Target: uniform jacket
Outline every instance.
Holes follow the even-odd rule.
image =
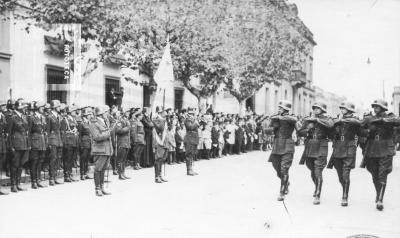
[[[356,156],[357,144],[356,139],[360,131],[361,121],[353,115],[345,115],[340,119],[334,119],[334,126],[332,132],[333,147],[332,158],[341,158],[354,157]]]
[[[143,123],[142,122],[135,119],[131,120],[131,140],[133,144],[139,144],[144,145],[146,144],[145,139],[145,128]]]
[[[184,139],[184,143],[187,144],[198,145],[199,143],[199,136],[198,131],[199,125],[195,118],[193,117],[190,117],[186,118],[185,122],[184,122],[186,130],[186,135]]]
[[[7,153],[8,147],[8,132],[7,128],[8,128],[6,116],[2,113],[0,111],[0,153],[2,154]]]
[[[50,112],[47,117],[46,120],[46,124],[48,140],[48,145],[56,146],[58,147],[62,147],[63,145],[61,137],[60,126],[60,122],[59,120],[60,116],[56,117],[52,112]]]
[[[213,128],[212,126],[211,134],[212,144],[218,144],[220,131],[214,126]]]
[[[28,121],[26,115],[22,114],[20,116],[16,114],[18,113],[14,113],[9,121],[8,126],[9,130],[8,134],[9,134],[10,147],[15,149],[16,150],[30,150],[29,131]]]
[[[167,134],[166,136],[168,151],[172,151],[171,152],[175,151],[176,146],[175,135],[175,129],[170,129],[172,130],[167,130]]]
[[[295,146],[292,137],[293,132],[296,126],[297,118],[291,115],[286,114],[284,115],[272,116],[270,126],[264,130],[269,133],[273,132],[274,137],[271,154],[276,154],[281,155],[289,153],[294,153]]]
[[[309,157],[314,158],[323,157],[327,157],[328,151],[328,136],[333,125],[333,120],[329,117],[323,114],[315,117],[306,118],[301,128],[298,132],[299,136],[305,137],[305,147],[302,158]]]
[[[47,141],[46,130],[46,126],[45,122],[44,117],[43,115],[34,113],[33,115],[28,116],[28,121],[30,138],[31,148],[33,150],[45,151],[47,148],[46,139]]]
[[[369,116],[364,119],[361,124],[362,129],[361,131],[361,135],[367,137],[366,146],[364,152],[364,156],[374,158],[389,156],[393,156],[395,154],[394,137],[394,127],[399,126],[400,124],[400,119],[393,114],[382,113],[379,115]]]
[[[118,148],[131,148],[131,135],[130,131],[131,125],[128,119],[123,117],[117,122],[115,129],[116,139],[116,140]]]
[[[90,149],[92,143],[90,131],[90,124],[89,120],[85,119],[82,119],[82,122],[78,124],[79,142],[80,148]]]
[[[111,139],[111,131],[107,124],[108,122],[107,120],[104,122],[97,118],[93,118],[90,122],[90,127],[89,125],[92,141],[92,145],[91,154],[94,155],[100,155],[111,156],[113,153],[113,149]]]

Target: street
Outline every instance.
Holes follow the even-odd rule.
[[[298,164],[303,147],[296,147],[296,155],[290,173],[290,192],[285,201],[289,214],[286,211],[283,203],[277,201],[280,183],[270,163],[267,163],[269,152],[255,152],[195,163],[195,169],[200,175],[192,177],[186,176],[185,164],[166,166],[166,177],[169,183],[155,184],[153,168],[136,171],[129,169],[127,174],[133,179],[125,181],[119,181],[116,176],[110,176],[112,181],[108,186],[111,196],[96,197],[92,180],[27,191],[0,197],[0,238],[27,237],[85,237],[89,238],[122,237],[161,237],[165,238],[196,237],[345,237],[358,234],[367,234],[385,238],[400,237],[400,227],[397,219],[400,215],[400,205],[395,201],[400,201],[400,178],[398,156],[394,159],[394,171],[389,176],[388,186],[384,202],[385,208],[383,212],[376,211],[374,202],[375,194],[370,175],[365,169],[356,168],[351,175],[352,181],[350,189],[349,207],[340,207],[341,189],[335,170],[324,169],[324,181],[321,198],[321,205],[312,205],[314,188],[307,168]]]

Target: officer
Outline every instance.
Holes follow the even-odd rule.
[[[186,159],[187,175],[190,176],[194,176],[199,174],[195,172],[193,170],[193,161],[197,153],[197,150],[199,142],[199,135],[198,133],[199,123],[195,117],[195,109],[193,108],[188,108],[188,115],[184,122],[186,129],[186,134],[184,138],[184,145],[186,152]]]
[[[44,160],[47,147],[46,142],[46,128],[44,116],[42,114],[39,110],[42,110],[43,113],[44,103],[36,102],[32,102],[30,109],[32,113],[28,116],[29,130],[31,149],[30,154],[30,165],[31,187],[36,190],[39,187],[45,187],[40,180],[40,175],[42,164]]]
[[[330,160],[328,164],[328,168],[334,167],[337,172],[340,184],[342,185],[342,199],[341,206],[348,206],[348,198],[350,182],[350,171],[355,168],[355,164],[357,147],[357,137],[359,133],[360,129],[361,121],[359,121],[357,117],[352,114],[355,113],[355,104],[348,102],[343,102],[339,107],[341,111],[341,116],[334,120],[334,127],[332,131],[333,151]]]
[[[72,176],[72,172],[74,153],[77,143],[75,134],[77,133],[77,125],[75,121],[72,117],[70,113],[71,113],[70,107],[62,104],[60,111],[61,116],[60,127],[63,145],[62,159],[63,163],[64,178],[64,182],[71,182],[75,181]]]
[[[289,114],[292,107],[291,103],[283,100],[279,102],[278,111],[277,115],[271,116],[271,122],[270,127],[265,130],[274,132],[274,139],[271,154],[268,161],[271,162],[281,182],[280,191],[278,201],[283,201],[286,194],[288,194],[289,178],[289,170],[292,164],[294,151],[294,142],[292,138],[293,131],[295,130],[297,119],[295,116]]]
[[[362,130],[362,134],[367,137],[366,145],[364,151],[364,159],[361,167],[366,167],[369,172],[371,173],[376,192],[376,208],[380,211],[384,209],[383,203],[383,199],[386,187],[388,174],[392,171],[393,156],[395,155],[395,150],[393,137],[394,127],[399,126],[400,124],[400,119],[396,117],[393,113],[387,113],[388,107],[388,103],[383,100],[375,100],[371,105],[374,111],[374,115],[368,116],[365,117],[361,124]]]
[[[111,133],[115,128],[110,127],[110,123],[108,118],[109,110],[108,106],[104,105],[95,109],[96,117],[93,117],[90,122],[90,131],[91,137],[93,141],[91,151],[91,153],[94,157],[95,168],[94,169],[94,180],[95,186],[96,196],[110,195],[111,194],[104,189],[104,185],[105,171],[108,167],[109,162],[111,157],[113,153],[113,149],[111,139]]]
[[[52,100],[50,103],[50,109],[46,121],[48,139],[49,155],[49,186],[53,186],[56,184],[62,184],[56,178],[57,176],[58,164],[61,160],[63,143],[62,142],[60,128],[60,121],[63,119],[59,113],[61,104],[59,100]]]
[[[11,172],[11,192],[25,191],[26,189],[21,187],[20,184],[21,177],[24,164],[28,161],[29,157],[30,143],[28,135],[29,135],[28,121],[24,111],[27,106],[21,98],[15,102],[15,110],[8,124],[10,139],[10,147],[13,154]]]
[[[145,137],[145,130],[144,125],[142,122],[143,116],[142,112],[139,107],[138,109],[133,112],[131,116],[131,140],[133,149],[134,167],[135,170],[141,169],[140,163],[140,159],[144,150],[146,144]]]
[[[124,115],[120,116],[117,119],[116,128],[115,126],[116,142],[116,146],[117,154],[116,158],[117,170],[119,177],[120,181],[121,180],[131,179],[129,177],[125,175],[125,168],[128,154],[130,150],[131,146],[131,135],[130,131],[131,127],[129,120],[125,115],[125,112]]]
[[[90,107],[84,107],[86,108],[82,108],[83,113],[81,115],[81,123],[78,123],[79,142],[80,152],[80,179],[83,180],[87,179],[91,179],[92,178],[88,175],[89,165],[89,161],[91,149],[91,143],[92,143],[90,135],[90,129],[89,127],[90,121],[93,115],[93,113]]]
[[[333,125],[333,120],[329,117],[325,115],[327,108],[326,104],[322,103],[315,103],[312,107],[314,115],[305,119],[304,123],[302,127],[298,132],[299,136],[305,137],[305,146],[303,154],[299,164],[305,164],[311,172],[311,177],[315,185],[314,200],[313,204],[316,205],[320,204],[320,198],[323,180],[322,173],[323,170],[327,164],[328,142],[328,136]]]
[[[167,123],[165,117],[165,111],[157,107],[156,112],[157,112],[152,120],[154,125],[153,132],[153,143],[152,143],[155,162],[154,161],[155,173],[155,182],[158,183],[169,182],[162,177],[162,166],[166,159],[168,154],[166,136],[166,125]]]
[[[3,114],[6,112],[7,108],[6,109],[7,104],[2,102],[0,102],[0,195],[8,195],[8,192],[2,191],[2,186],[1,181],[3,169],[3,164],[5,163],[7,151],[8,132],[7,129],[7,120],[5,115]]]

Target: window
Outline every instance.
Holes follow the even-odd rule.
[[[183,106],[183,100],[184,90],[179,88],[175,88],[175,94],[174,101],[175,99],[174,105],[175,109],[177,109],[181,110]]]
[[[67,103],[67,91],[63,91],[59,90],[53,91],[48,90],[47,93],[47,101],[50,102],[52,100],[58,100],[62,103]]]
[[[61,90],[62,87],[56,86],[62,84],[68,84],[67,80],[65,80],[64,76],[64,72],[63,68],[59,67],[50,66],[46,66],[46,78],[48,86],[47,95],[47,101],[49,102],[52,100],[58,100],[62,103],[67,103],[67,91],[65,90]]]
[[[114,105],[118,105],[118,97],[120,90],[120,81],[118,78],[112,77],[107,76],[105,79],[105,96],[106,102],[104,103],[110,107],[112,107]]]
[[[47,83],[50,84],[66,84],[68,83],[64,76],[64,71],[62,68],[54,67],[47,67]]]

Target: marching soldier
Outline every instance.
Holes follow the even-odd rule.
[[[140,163],[140,159],[145,148],[146,143],[145,138],[145,130],[144,125],[142,122],[143,116],[142,111],[138,108],[131,116],[131,143],[133,143],[132,147],[133,147],[134,169],[136,170],[141,169]]]
[[[25,191],[26,189],[21,187],[20,184],[21,177],[23,166],[28,160],[29,153],[30,147],[29,134],[28,121],[26,116],[23,110],[28,106],[20,99],[15,102],[15,109],[14,113],[11,118],[8,125],[10,138],[10,147],[13,154],[11,172],[11,192]]]
[[[278,199],[278,201],[283,201],[286,194],[288,194],[289,178],[289,170],[292,164],[294,151],[294,142],[292,138],[292,134],[296,127],[297,117],[288,114],[292,107],[292,103],[285,101],[280,101],[278,108],[278,114],[271,117],[271,127],[267,128],[267,130],[271,131],[275,134],[271,154],[268,161],[271,162],[277,174],[281,181],[280,192]]]
[[[31,104],[31,108],[32,114],[28,118],[31,149],[30,156],[30,165],[31,187],[36,190],[39,187],[45,187],[40,180],[40,175],[42,164],[44,160],[47,147],[46,142],[46,128],[44,116],[42,114],[39,110],[42,110],[45,105],[44,103],[34,102]]]
[[[66,106],[60,110],[62,117],[60,124],[60,129],[62,137],[63,143],[63,153],[62,153],[64,173],[64,182],[72,182],[77,181],[73,177],[72,172],[73,164],[78,144],[77,131],[77,124],[75,120],[71,115],[71,111],[75,110],[75,108],[71,108]]]
[[[105,171],[108,167],[109,162],[111,157],[113,153],[113,149],[111,139],[111,133],[114,128],[110,127],[110,123],[108,119],[109,107],[107,106],[103,106],[95,108],[96,116],[91,119],[89,128],[90,128],[91,137],[93,141],[91,151],[91,153],[94,157],[95,168],[94,169],[94,180],[95,186],[96,196],[110,195],[111,194],[104,189],[104,185]]]
[[[130,128],[130,123],[128,119],[124,114],[118,118],[115,129],[116,139],[116,158],[117,170],[119,177],[120,181],[121,180],[131,179],[129,177],[125,175],[125,169],[127,158],[129,152],[131,147]]]
[[[4,165],[6,159],[6,155],[8,151],[8,140],[7,121],[6,116],[3,114],[5,113],[7,109],[6,108],[7,104],[5,103],[0,103],[0,195],[8,195],[8,192],[3,192],[1,186],[2,188],[1,180],[3,169],[3,163]]]
[[[161,109],[156,109],[157,113],[153,119],[154,128],[153,129],[153,143],[152,143],[155,162],[154,164],[155,170],[155,182],[157,183],[168,182],[167,180],[162,177],[162,166],[166,159],[168,154],[166,136],[166,120],[164,117],[164,111]]]
[[[188,110],[188,116],[185,120],[186,134],[184,140],[184,145],[186,152],[186,159],[187,175],[192,176],[198,175],[198,173],[194,172],[193,169],[193,161],[197,153],[197,149],[199,141],[199,135],[198,133],[199,123],[194,116],[195,112],[194,109],[190,108]]]
[[[62,142],[60,128],[60,121],[62,118],[59,113],[61,104],[59,100],[52,100],[50,103],[50,110],[48,113],[47,120],[46,120],[48,140],[49,154],[49,186],[53,186],[56,184],[62,184],[56,178],[57,176],[58,164],[61,159],[63,143]]]
[[[323,180],[322,173],[323,170],[327,164],[328,142],[328,136],[333,125],[332,119],[325,115],[327,107],[325,103],[315,103],[312,107],[314,116],[306,118],[304,123],[302,127],[298,133],[300,136],[305,137],[305,146],[303,154],[299,164],[305,164],[311,172],[311,177],[315,185],[314,200],[313,204],[316,205],[320,204],[320,198]]]
[[[379,211],[383,210],[383,199],[386,187],[388,174],[392,171],[393,156],[395,155],[395,150],[393,138],[394,127],[400,125],[400,119],[396,117],[393,113],[387,113],[388,107],[388,103],[383,100],[375,100],[371,105],[374,110],[374,115],[365,117],[361,124],[362,128],[362,134],[367,137],[366,145],[365,145],[363,161],[361,167],[366,167],[369,172],[371,173],[376,192],[376,207]]]
[[[339,180],[342,186],[343,191],[342,196],[341,206],[348,206],[348,198],[350,182],[350,171],[355,168],[356,155],[357,147],[357,136],[359,133],[361,123],[356,116],[352,115],[355,113],[355,105],[349,102],[345,102],[340,105],[341,117],[337,119],[334,119],[334,126],[332,135],[333,143],[333,151],[329,162],[327,167],[330,168],[334,167],[337,172]]]
[[[83,180],[87,179],[91,179],[91,178],[88,174],[89,167],[89,163],[91,148],[91,142],[92,144],[90,133],[90,121],[93,115],[92,111],[90,107],[82,108],[83,112],[81,116],[81,123],[78,123],[78,127],[80,152],[80,179]]]

